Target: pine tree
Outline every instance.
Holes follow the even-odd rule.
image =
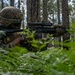
[[[14,0],[10,0],[10,6],[14,6]]]
[[[40,0],[27,0],[27,21],[30,22],[36,22],[40,21],[40,6],[39,8],[40,4]]]
[[[62,2],[62,25],[67,29],[71,28],[70,27],[69,22],[69,13],[68,4],[68,0],[64,0],[60,1]],[[70,38],[70,34],[68,32],[63,35],[63,40],[65,43],[68,43]],[[65,47],[68,51],[68,47],[67,46],[63,46],[64,49]],[[66,42],[65,41],[66,39]]]
[[[3,0],[1,0],[1,10],[4,6]]]

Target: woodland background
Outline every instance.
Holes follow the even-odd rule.
[[[36,48],[37,52],[31,51],[29,51],[25,48],[17,46],[13,48],[7,49],[0,48],[0,74],[3,75],[75,75],[75,22],[75,0],[0,0],[0,10],[5,7],[8,6],[14,6],[18,8],[22,11],[24,15],[23,27],[24,29],[28,22],[42,22],[40,21],[48,22],[52,22],[54,26],[55,25],[62,25],[66,27],[66,29],[68,29],[70,34],[68,38],[71,41],[67,43],[64,43],[64,45],[70,47],[69,51],[62,48],[64,39],[67,36],[63,36],[56,38],[58,37],[49,37],[49,40],[47,42],[54,45],[54,46],[48,48],[44,51],[41,51],[41,50],[45,45],[46,42],[45,42],[40,45],[41,40],[35,40],[35,38],[32,42],[32,45]],[[28,38],[29,37],[34,38],[33,36],[34,34],[27,30],[27,34],[29,34]],[[61,47],[56,46],[59,45],[60,45],[61,43]]]

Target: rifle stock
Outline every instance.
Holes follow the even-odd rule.
[[[23,29],[6,29],[2,28],[1,30],[0,28],[0,40],[1,40],[5,37],[11,35],[12,33],[19,32],[23,31]]]

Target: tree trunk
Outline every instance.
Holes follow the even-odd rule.
[[[60,0],[57,0],[57,9],[58,15],[57,13],[58,17],[58,25],[60,25],[61,24],[60,19]],[[60,45],[61,41],[61,36],[57,39],[59,39],[59,47],[61,47],[61,43]]]
[[[48,21],[48,17],[47,6],[47,0],[43,0],[43,22],[47,22]],[[41,34],[44,36],[41,38],[46,38],[47,36],[47,34],[45,33]]]
[[[47,6],[47,0],[43,0],[43,21],[46,22],[48,21],[48,17]]]
[[[27,22],[39,22],[40,20],[40,0],[27,0]]]
[[[59,1],[61,0],[57,0],[57,4],[58,16],[58,24],[60,24],[60,2]]]
[[[20,0],[18,0],[18,7],[20,10]]]
[[[1,10],[4,6],[3,0],[1,0],[1,5],[2,3],[1,8]]]
[[[68,0],[62,0],[62,25],[67,29],[69,29],[70,28],[69,23],[69,15],[68,4]],[[71,39],[70,38],[70,34],[69,33],[65,33],[63,36],[63,41]],[[64,46],[64,48],[68,49],[69,48]],[[67,43],[69,41],[64,42]]]
[[[62,23],[68,30],[69,28],[69,15],[68,4],[68,0],[62,0]]]
[[[53,26],[54,24],[54,11],[52,15],[53,19],[52,22],[53,20]]]
[[[14,6],[14,0],[10,0],[10,6]]]
[[[69,15],[68,4],[68,0],[62,0],[62,25],[67,29],[69,29],[70,28],[69,23]],[[66,40],[70,38],[70,36],[66,37],[68,36],[64,36],[63,39],[64,40]]]

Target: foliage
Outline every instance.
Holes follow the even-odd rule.
[[[1,48],[0,49],[0,72],[5,72],[9,70],[9,71],[16,70],[19,65],[20,65],[20,61],[19,63],[20,59],[18,57],[28,52],[27,51],[27,50],[20,47],[16,47],[11,49],[6,50],[8,49],[5,50]]]
[[[12,75],[10,74],[15,75],[75,75],[75,67],[74,69],[75,63],[75,53],[74,49],[68,50],[70,51],[63,50],[56,48],[52,48],[46,51],[39,52],[33,53],[35,52],[30,52],[22,54],[16,50],[16,52],[14,51],[15,49],[10,51],[8,50],[9,51],[4,50],[0,50],[0,72],[4,74],[5,73],[8,75]],[[18,48],[20,51],[21,49],[18,47]],[[15,48],[17,49],[17,47]]]
[[[70,42],[66,43],[65,42],[65,46],[67,46],[71,48],[68,50],[63,49],[59,48],[50,48],[45,51],[39,51],[40,49],[40,45],[36,45],[39,44],[38,42],[39,41],[34,40],[30,41],[30,40],[28,41],[32,42],[32,44],[36,47],[37,51],[38,52],[28,52],[28,50],[26,48],[20,47],[17,46],[9,49],[4,49],[0,48],[0,74],[3,75],[75,75],[75,41],[74,43],[75,39],[74,37]],[[29,36],[33,35],[33,34],[27,32],[28,38]],[[42,42],[41,41],[40,39],[39,42]],[[29,34],[29,33],[32,34],[30,35]],[[56,42],[57,44],[59,43],[57,42]],[[49,41],[50,43],[50,40]]]
[[[75,65],[75,42],[71,41],[72,42],[69,42],[66,44],[65,45],[70,47],[70,50],[66,51],[68,50],[57,48],[50,48],[45,51],[38,52],[40,51],[34,52],[28,52],[26,48],[19,47],[17,46],[13,48],[4,50],[5,49],[0,48],[0,74],[2,75],[6,74],[7,75],[75,75],[75,67],[74,69]],[[35,46],[35,42],[38,42],[34,40],[34,44]],[[72,39],[75,40],[75,38]]]
[[[43,39],[44,40],[38,39],[40,38],[36,39],[35,36],[35,31],[31,32],[30,33],[29,29],[26,30],[20,34],[25,35],[27,35],[23,37],[26,39],[22,42],[26,42],[21,44],[23,45],[21,46],[25,47],[30,51],[35,51],[35,52],[39,51],[46,50],[47,46],[47,41]]]

